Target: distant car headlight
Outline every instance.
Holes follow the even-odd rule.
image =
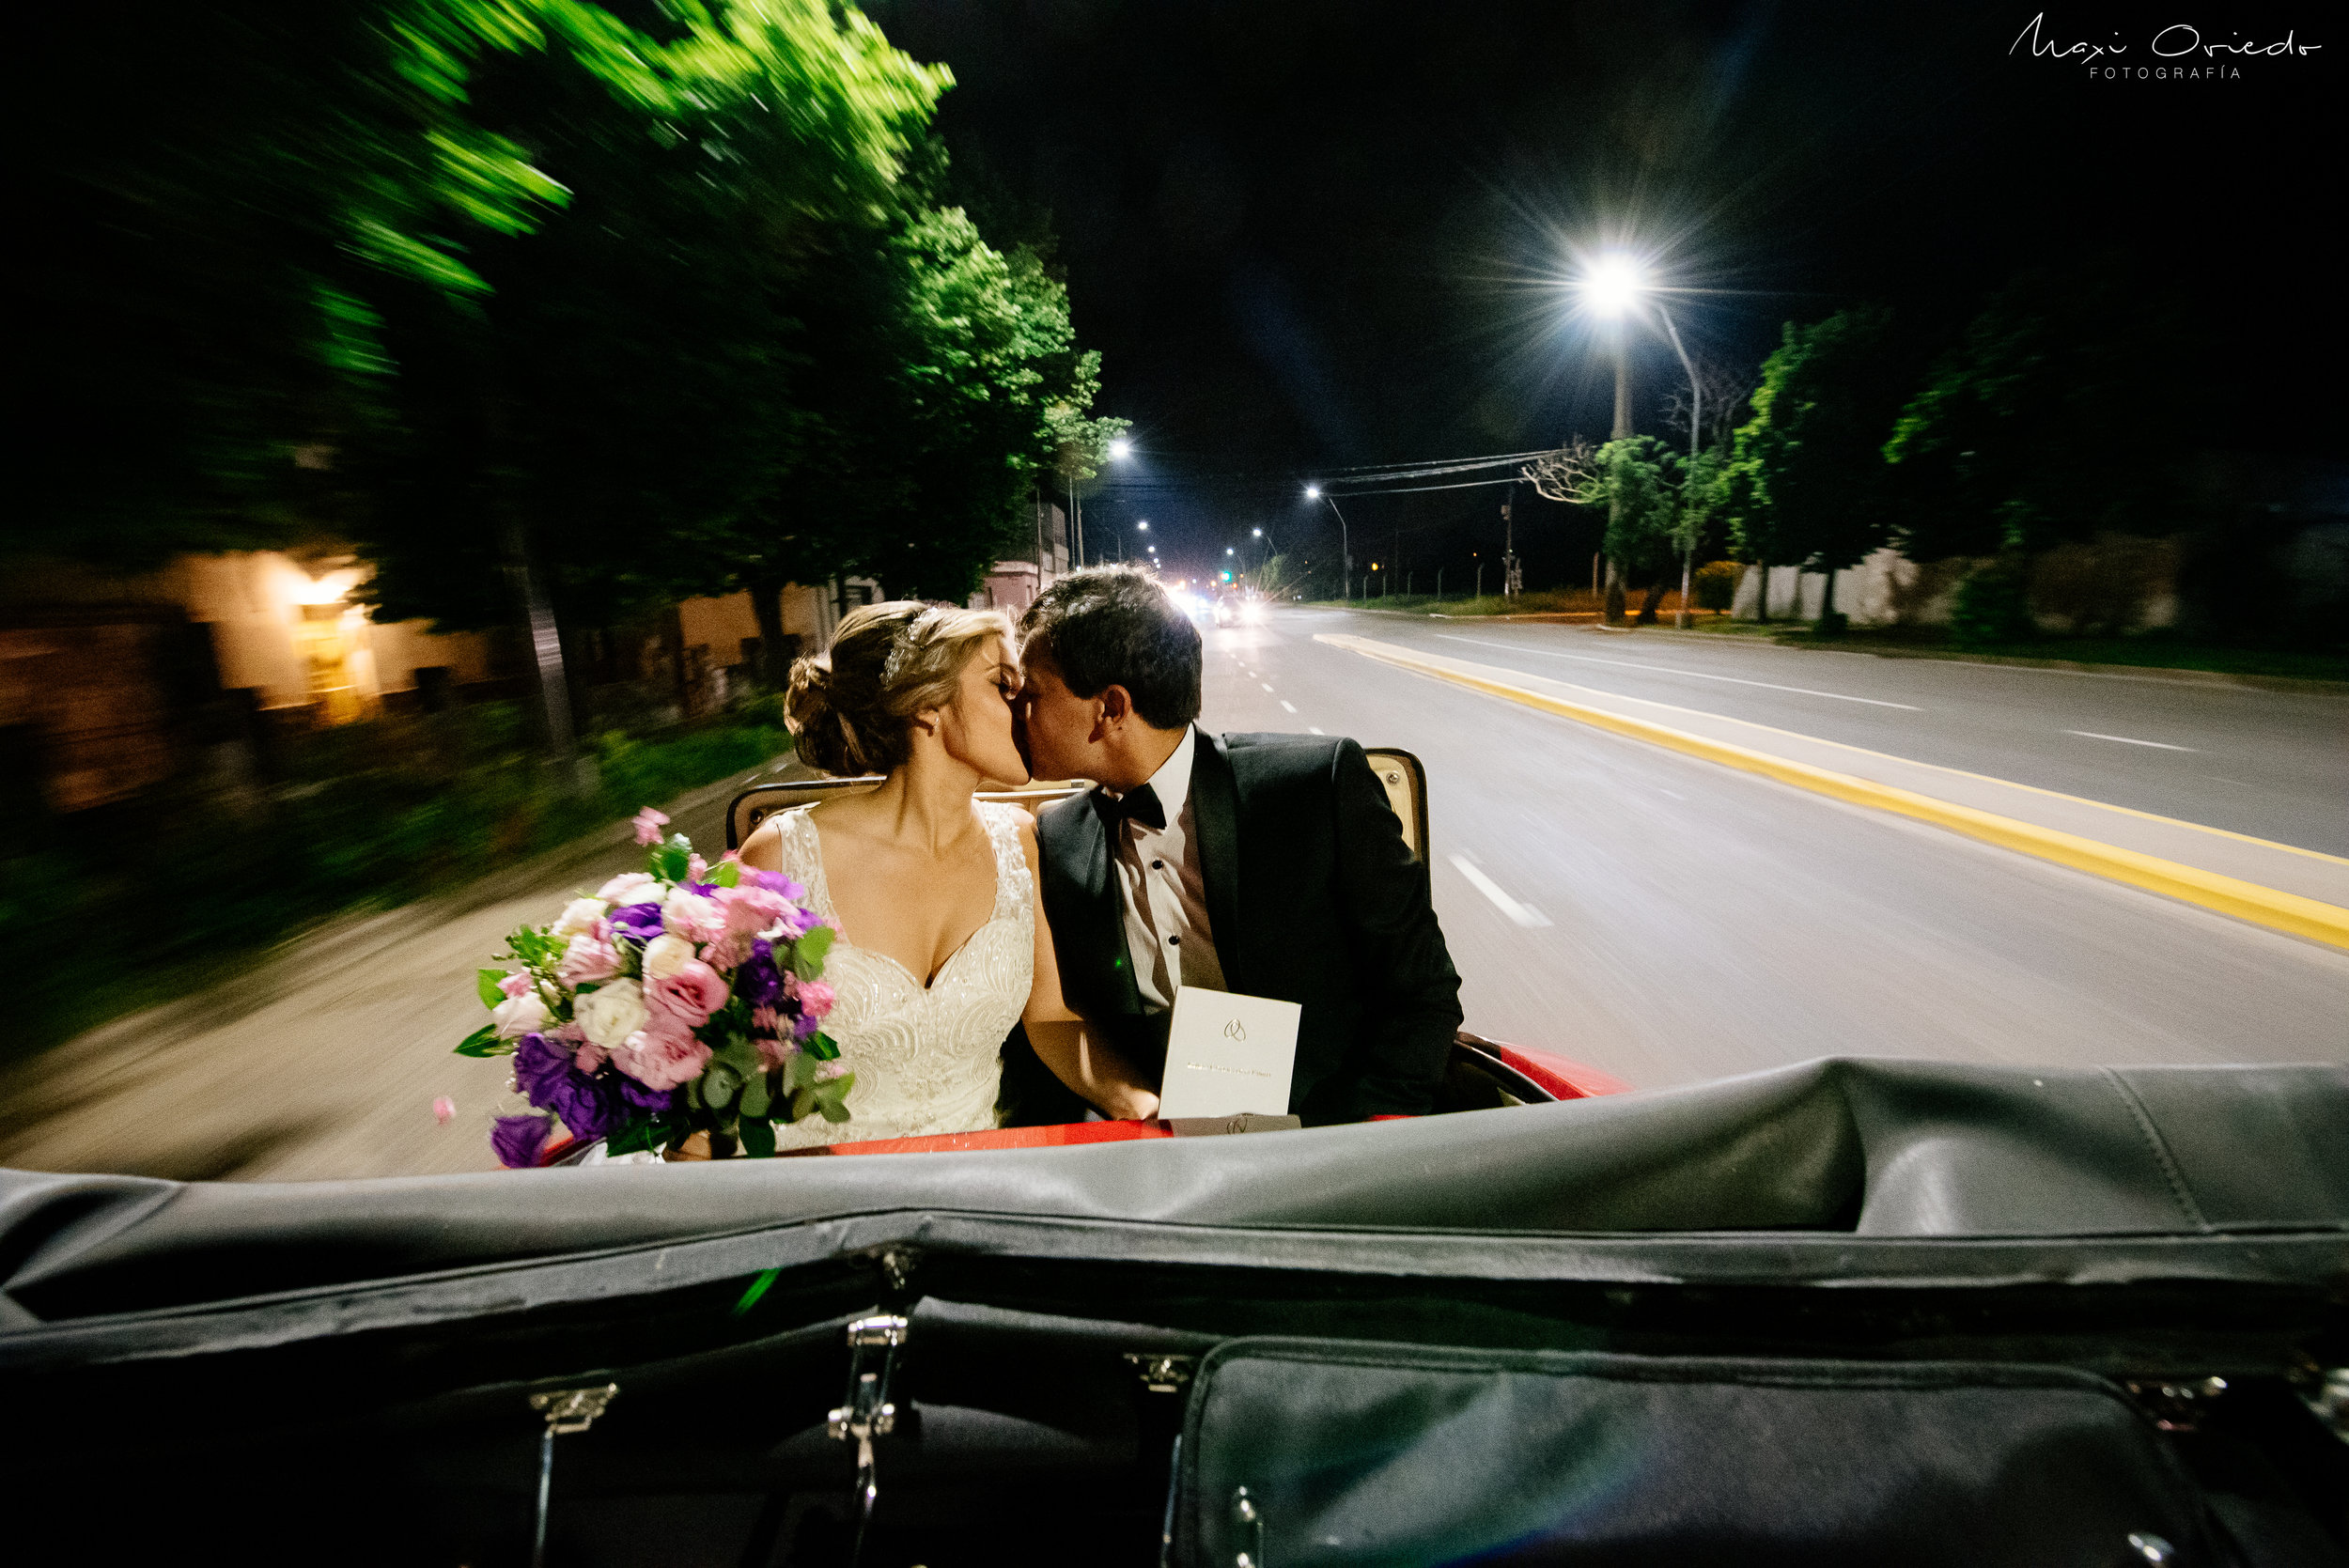
[[[1242,606],[1241,614],[1242,620],[1252,623],[1260,623],[1266,619],[1266,607],[1259,601],[1249,601]]]

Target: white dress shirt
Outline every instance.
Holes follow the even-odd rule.
[[[1165,826],[1160,830],[1128,817],[1117,825],[1111,847],[1125,919],[1128,950],[1145,1013],[1171,1009],[1177,988],[1190,985],[1218,990],[1226,988],[1210,927],[1196,817],[1190,791],[1198,731],[1190,725],[1175,750],[1147,783],[1164,810]]]

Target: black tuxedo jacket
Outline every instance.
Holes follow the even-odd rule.
[[[1406,847],[1397,820],[1361,747],[1351,739],[1275,734],[1199,735],[1190,786],[1212,939],[1228,989],[1302,1004],[1290,1108],[1311,1126],[1430,1110],[1459,1022],[1458,980],[1431,907],[1427,868]],[[1038,820],[1041,901],[1053,936],[1067,1003],[1155,1079],[1163,1069],[1166,1015],[1145,1016],[1135,982],[1107,831],[1090,794],[1046,806]],[[1064,1101],[1058,1110],[1027,1110],[1018,1120],[1040,1120],[1075,1108]],[[1033,1086],[1041,1068],[1029,1055],[1024,1079]]]

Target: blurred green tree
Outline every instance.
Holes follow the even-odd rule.
[[[1882,446],[1913,382],[1889,311],[1867,307],[1843,311],[1810,326],[1784,325],[1781,345],[1764,363],[1761,384],[1752,396],[1753,416],[1736,432],[1735,447],[1716,494],[1738,556],[1766,567],[1790,565],[1827,576],[1821,621],[1835,625],[1834,572],[1856,565],[1887,540],[1892,523]]]

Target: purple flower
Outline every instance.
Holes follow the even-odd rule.
[[[734,985],[735,992],[755,1007],[773,1003],[782,991],[783,979],[772,958],[772,944],[763,939],[753,941],[751,956],[737,970]]]
[[[746,868],[742,877],[754,886],[775,893],[795,903],[803,903],[806,896],[806,888],[782,874]]]
[[[615,1074],[622,1098],[630,1105],[646,1110],[657,1112],[671,1110],[675,1102],[677,1091],[653,1089],[628,1076]]]
[[[535,1033],[522,1038],[513,1062],[517,1086],[534,1107],[552,1111],[577,1139],[587,1141],[609,1136],[624,1118],[619,1099],[619,1075],[607,1069],[593,1075],[579,1070],[568,1049]]]
[[[657,900],[632,905],[614,910],[608,918],[615,938],[626,938],[643,945],[661,934],[662,929],[661,906]]]
[[[494,1152],[504,1167],[513,1169],[534,1167],[553,1130],[553,1121],[550,1116],[512,1115],[496,1118],[491,1139]]]
[[[818,1030],[821,1020],[811,1013],[801,1012],[793,1020],[793,1032],[796,1038],[803,1041],[813,1036]]]

